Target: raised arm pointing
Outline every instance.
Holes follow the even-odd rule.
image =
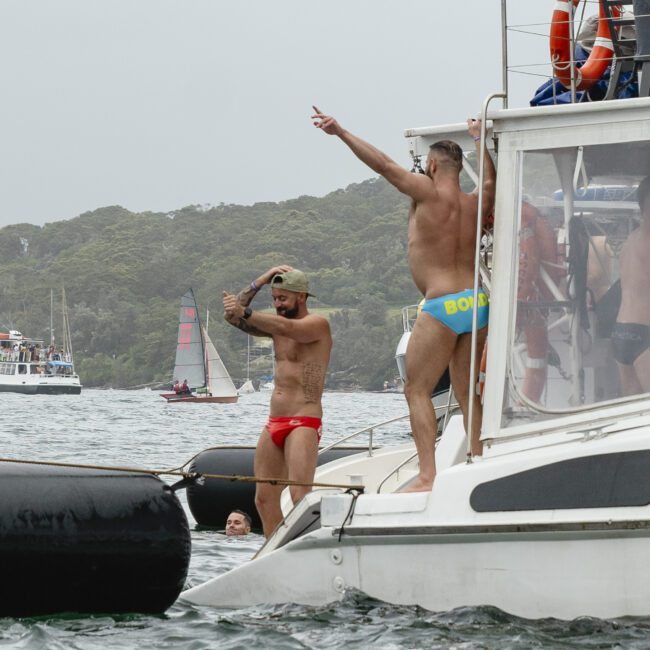
[[[435,193],[435,187],[432,181],[428,176],[412,173],[402,167],[381,151],[369,143],[354,135],[342,127],[334,117],[323,114],[317,107],[313,106],[315,112],[312,118],[314,125],[329,135],[338,136],[363,163],[382,176],[400,191],[417,201],[425,200],[427,194]]]

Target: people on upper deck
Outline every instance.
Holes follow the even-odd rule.
[[[611,337],[613,353],[619,368],[622,394],[631,395],[650,392],[650,322],[650,262],[647,255],[650,250],[650,176],[646,176],[638,186],[637,196],[642,218],[640,226],[630,234],[621,251],[620,265],[621,302]]]
[[[407,348],[405,393],[409,407],[411,424],[419,459],[420,473],[408,491],[427,491],[432,488],[435,472],[434,440],[438,429],[431,394],[446,369],[450,369],[452,387],[461,407],[473,454],[479,455],[483,452],[480,440],[481,404],[474,391],[478,373],[478,364],[470,371],[471,335],[473,308],[474,272],[478,203],[478,192],[464,193],[459,185],[464,155],[459,145],[447,140],[434,143],[430,148],[424,174],[411,173],[375,147],[347,131],[334,119],[314,107],[314,125],[329,135],[337,136],[360,160],[412,199],[408,222],[408,258],[414,282],[426,300],[414,326]],[[482,212],[481,219],[485,224],[493,211],[496,173],[490,154],[485,154]],[[479,360],[487,334],[488,298],[479,288],[477,316]],[[477,156],[481,156],[480,121],[468,119],[468,130],[475,143]],[[473,422],[468,425],[469,396],[473,399]]]

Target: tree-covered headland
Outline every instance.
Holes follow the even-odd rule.
[[[420,299],[407,267],[406,247],[408,201],[382,179],[373,179],[317,198],[306,196],[278,203],[259,203],[252,205],[189,206],[171,213],[134,213],[117,206],[101,208],[69,220],[39,226],[20,224],[0,228],[0,331],[10,327],[49,341],[51,287],[58,301],[62,285],[66,290],[75,364],[84,385],[121,388],[171,380],[180,296],[192,286],[203,318],[210,311],[209,332],[234,379],[242,379],[246,373],[246,335],[222,322],[221,290],[237,291],[273,264],[288,263],[307,272],[316,298],[310,298],[309,308],[325,314],[331,322],[335,342],[327,387],[377,389],[397,374],[393,355],[402,330],[400,309]],[[270,358],[255,346],[250,374],[253,378],[270,372]],[[253,303],[259,308],[271,307],[267,287]],[[62,329],[55,309],[55,337]]]

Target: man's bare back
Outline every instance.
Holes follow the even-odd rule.
[[[455,189],[440,188],[436,190],[432,181],[431,196],[419,201],[412,201],[409,217],[408,234],[408,251],[410,268],[416,286],[426,298],[436,297],[470,288],[473,284],[474,249],[475,245],[477,201],[476,195],[460,193]]]
[[[470,369],[471,327],[473,306],[474,262],[478,204],[477,196],[461,192],[459,177],[462,167],[463,153],[458,145],[450,141],[441,141],[431,146],[424,175],[411,173],[396,163],[380,150],[341,127],[336,120],[314,107],[313,124],[326,133],[340,138],[360,160],[412,199],[408,229],[409,262],[414,282],[426,299],[411,334],[406,354],[406,375],[405,394],[408,402],[411,424],[419,459],[420,471],[418,478],[406,489],[410,491],[426,491],[432,488],[435,472],[434,446],[437,427],[431,392],[448,366],[452,385],[464,416],[466,430],[470,432],[473,454],[481,454],[480,431],[481,405],[470,390],[476,380],[478,368]],[[485,154],[482,221],[492,212],[494,201],[495,171],[490,156]],[[487,320],[487,298],[483,292],[479,293],[477,342],[481,350],[485,340]],[[477,144],[477,155],[482,154],[479,142],[480,122],[468,120],[468,129]],[[472,426],[467,421],[470,393],[474,401]]]

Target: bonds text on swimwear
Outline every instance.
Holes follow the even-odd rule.
[[[447,314],[453,314],[459,311],[466,311],[472,309],[474,304],[473,294],[468,296],[463,296],[456,299],[445,300],[443,304]],[[479,307],[483,307],[488,305],[488,298],[486,294],[480,291],[478,298]]]

